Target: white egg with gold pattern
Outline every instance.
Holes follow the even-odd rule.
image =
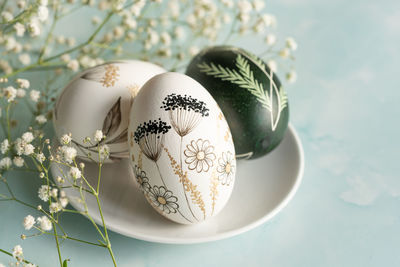
[[[98,143],[92,138],[96,130],[101,130],[106,137],[105,139],[101,141],[101,145],[107,145],[109,149],[109,162],[117,158],[127,158],[129,154],[127,142],[127,133],[129,113],[133,98],[135,97],[142,85],[155,75],[165,72],[163,68],[151,63],[136,60],[110,62],[88,69],[77,75],[62,91],[57,100],[53,114],[54,125],[57,137],[61,137],[64,134],[72,133],[72,141],[78,152],[78,156],[84,159],[89,159],[89,157],[96,161],[98,160],[98,154],[97,149]],[[91,143],[84,143],[83,140],[87,137],[91,137]]]

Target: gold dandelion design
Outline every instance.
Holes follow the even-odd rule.
[[[139,91],[140,87],[139,85],[135,84],[131,85],[126,88],[128,89],[130,93],[132,98],[135,98]]]
[[[200,138],[196,141],[192,140],[190,144],[187,145],[184,154],[186,156],[185,163],[188,164],[188,169],[192,170],[196,170],[198,173],[203,172],[208,172],[210,168],[214,165],[214,161],[216,157],[214,153],[214,146],[212,146],[208,140],[204,140]]]
[[[183,172],[180,166],[170,153],[167,148],[163,148],[167,154],[170,160],[171,166],[175,174],[179,177],[179,182],[183,183],[183,188],[185,192],[188,192],[190,193],[191,201],[199,207],[203,214],[204,219],[206,218],[206,214],[205,205],[204,201],[203,201],[201,192],[197,190],[197,185],[194,185],[190,180],[187,175],[187,172]],[[194,215],[190,204],[187,202],[189,208],[191,212],[193,217],[197,220],[198,220],[196,216]],[[185,197],[186,197],[186,193],[185,193]]]
[[[106,138],[94,144],[87,146],[82,145],[79,143],[73,140],[72,141],[84,154],[88,153],[86,151],[98,153],[96,149],[99,145],[112,145],[124,143],[128,141],[127,128],[123,129],[119,134],[118,130],[121,124],[122,119],[121,106],[121,97],[120,96],[110,109],[105,118],[103,122],[102,131]],[[126,149],[122,151],[114,151],[110,152],[110,159],[113,160],[120,158],[126,157],[128,152],[127,153]]]
[[[234,158],[231,152],[227,151],[229,152],[223,152],[221,157],[218,160],[218,164],[217,171],[219,175],[219,181],[220,181],[222,185],[226,185],[229,186],[233,180],[234,175],[235,171],[235,165],[233,164],[233,160]]]
[[[235,64],[238,69],[231,69],[212,63],[208,64],[204,62],[197,65],[201,69],[199,70],[207,75],[218,78],[224,81],[228,81],[239,86],[240,87],[249,91],[253,95],[254,95],[259,103],[270,112],[272,131],[275,131],[279,121],[282,110],[287,107],[287,96],[285,91],[282,87],[278,89],[276,84],[273,79],[273,73],[271,69],[268,73],[265,64],[254,56],[250,55],[244,55],[249,58],[247,59],[238,52]],[[250,67],[249,61],[261,69],[270,82],[270,89],[264,90],[263,84],[256,79],[253,72]],[[278,102],[277,108],[274,108],[274,98],[276,98],[277,104]]]
[[[101,83],[104,87],[110,87],[115,85],[115,84],[118,80],[120,75],[119,72],[119,67],[114,64],[103,64],[105,65],[100,65],[90,69],[84,74],[81,78],[88,80],[97,82]]]

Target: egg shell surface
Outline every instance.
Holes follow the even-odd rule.
[[[107,145],[109,149],[109,158],[106,162],[111,162],[115,159],[120,158],[126,158],[129,156],[127,140],[127,133],[129,113],[133,98],[134,98],[143,84],[155,75],[165,72],[165,70],[157,65],[147,62],[135,60],[118,61],[109,62],[86,70],[76,76],[62,91],[57,100],[53,115],[54,126],[58,139],[64,134],[72,133],[72,142],[78,152],[78,156],[84,159],[88,159],[88,153],[96,162],[98,158],[97,143],[93,139],[93,135],[96,130],[102,130],[106,138],[102,143]],[[87,137],[91,137],[92,144],[82,142]]]
[[[162,215],[171,220],[183,224],[191,224],[203,221],[218,214],[228,201],[234,185],[236,169],[235,151],[230,130],[223,114],[214,99],[198,82],[183,74],[168,72],[154,77],[146,83],[136,97],[131,109],[128,136],[131,165],[136,178],[136,183],[152,207]]]
[[[226,117],[232,133],[236,151],[237,158],[252,159],[260,157],[270,152],[277,147],[283,138],[288,125],[289,117],[289,108],[287,96],[278,78],[260,58],[242,49],[231,46],[218,46],[205,49],[193,58],[186,70],[186,74],[193,78],[205,87],[216,100]]]

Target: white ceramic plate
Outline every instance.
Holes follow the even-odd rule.
[[[283,209],[292,198],[299,187],[303,174],[304,159],[301,143],[293,126],[289,126],[288,130],[281,144],[270,154],[257,160],[243,161],[238,161],[237,176],[233,193],[226,207],[217,216],[197,225],[180,225],[167,220],[156,212],[146,201],[143,195],[135,186],[133,182],[134,177],[128,160],[122,160],[117,163],[103,165],[100,193],[101,202],[107,227],[116,232],[130,237],[153,242],[180,244],[208,242],[230,237],[243,233],[256,227],[267,221]],[[85,163],[85,174],[92,183],[97,184],[97,165],[93,163]],[[89,213],[97,223],[101,223],[95,199],[88,197],[87,202]],[[75,200],[79,193],[72,190],[66,191],[72,205],[78,210],[82,210],[82,206]],[[53,165],[52,172],[54,177],[61,174],[59,169]]]

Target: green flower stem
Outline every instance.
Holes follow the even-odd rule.
[[[58,19],[58,3],[55,8],[55,10],[52,24],[50,29],[45,40],[45,43],[42,48],[39,55],[38,60],[37,62],[39,63],[41,62],[45,52],[47,48],[53,34],[53,32],[57,23]]]
[[[91,222],[102,238],[104,241],[105,239],[105,237],[102,232],[98,226],[95,222],[93,218],[89,215],[88,208],[85,199],[85,197],[82,190],[80,190],[80,193],[83,205],[84,205],[85,213],[87,216],[87,217]]]
[[[82,48],[87,45],[91,44],[97,35],[104,26],[110,19],[114,13],[113,12],[109,12],[105,19],[102,22],[94,32],[88,39],[87,41],[70,49],[55,55],[44,60],[42,61],[45,62],[51,61],[53,60],[60,57],[65,54],[71,53]]]
[[[98,154],[99,162],[98,167],[99,165],[98,172],[98,178],[96,191],[94,195],[96,199],[100,216],[101,218],[102,224],[104,231],[105,237],[104,241],[106,242],[107,246],[107,248],[112,259],[114,266],[117,266],[114,254],[113,253],[111,246],[111,243],[109,239],[107,228],[102,211],[102,210],[99,197],[99,193],[101,177],[102,164],[101,157],[100,148],[98,145]]]
[[[53,222],[52,221],[53,227],[54,236],[56,243],[56,244],[58,255],[60,266],[61,267],[63,267],[63,263],[61,254],[60,247],[59,243],[58,236],[56,229],[56,224]]]
[[[10,113],[9,115],[10,111],[11,103],[8,103],[8,104],[6,108],[6,114],[7,130],[7,137],[10,144],[12,142],[11,137],[11,128]]]
[[[0,12],[2,12],[4,9],[8,1],[9,0],[3,0],[5,1],[1,4],[0,8]]]
[[[14,76],[19,73],[36,68],[37,67],[45,66],[49,66],[53,65],[49,62],[60,57],[65,54],[71,53],[82,48],[87,45],[91,44],[96,36],[113,15],[114,14],[113,12],[109,12],[103,21],[97,28],[91,36],[84,42],[72,48],[60,53],[32,64],[21,68],[14,71],[1,77],[2,78],[8,78]]]
[[[66,239],[74,241],[91,245],[96,246],[102,247],[104,248],[107,246],[105,245],[83,240],[77,238],[71,237],[67,235],[58,235],[58,238],[62,239]],[[42,231],[41,230],[40,234],[53,235],[55,234],[51,233],[50,233]],[[39,230],[40,232],[40,229]]]
[[[9,252],[0,248],[0,252],[1,252],[12,257],[13,257],[12,253]],[[27,264],[33,264],[29,261],[24,259],[22,261]]]

